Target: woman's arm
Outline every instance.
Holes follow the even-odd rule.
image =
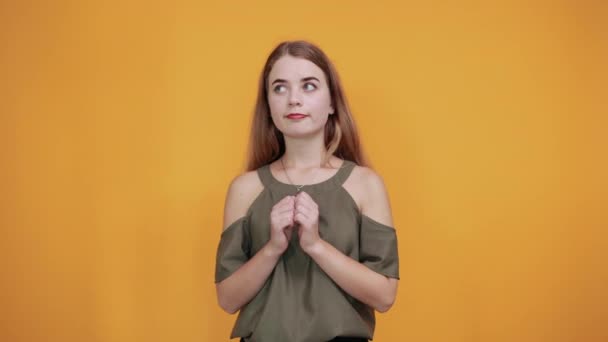
[[[227,278],[216,284],[216,291],[219,305],[222,309],[231,314],[236,313],[241,307],[249,302],[260,290],[276,265],[281,254],[280,252],[273,250],[272,246],[267,245],[261,249],[249,260]],[[227,193],[224,214],[224,229],[241,217],[245,216],[250,205],[263,188],[255,171],[244,174],[234,179],[230,185]]]
[[[262,287],[276,265],[281,254],[273,251],[268,244],[261,249],[249,260],[230,276],[219,283],[216,284],[216,290],[219,304],[222,309],[231,314],[236,313],[256,295]]]
[[[385,312],[389,310],[395,301],[398,283],[398,279],[387,277],[372,270],[361,263],[345,255],[327,242],[321,239],[306,252],[323,270],[329,276],[345,291],[360,301],[369,305],[379,312]],[[361,205],[362,214],[388,226],[392,227],[391,211],[387,193],[383,181],[376,173],[366,168],[363,177],[366,190],[366,200]]]
[[[385,312],[389,310],[394,302],[396,295],[398,280],[393,278],[389,278],[373,271],[355,260],[345,255],[330,244],[322,240],[308,253],[322,269],[345,291],[360,301],[369,305],[379,312]]]

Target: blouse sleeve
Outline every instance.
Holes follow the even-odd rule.
[[[222,232],[221,237],[217,251],[216,258],[215,283],[218,283],[230,276],[234,272],[250,259],[250,246],[247,225],[247,217],[242,217],[229,226]]]
[[[380,223],[364,215],[361,215],[360,240],[360,262],[369,268],[376,272],[384,275],[388,277],[399,279],[399,263],[397,237],[395,229]]]

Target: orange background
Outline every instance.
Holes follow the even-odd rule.
[[[399,240],[402,279],[394,309],[379,316],[375,341],[608,341],[608,213],[607,106],[606,102],[608,9],[606,1],[375,1],[242,2],[54,1],[1,1],[0,6],[0,341],[227,341],[235,317],[223,312],[216,303],[213,274],[227,184],[241,172],[258,75],[269,51],[281,40],[303,38],[319,44],[333,59],[343,79],[367,151],[376,170],[384,177],[391,199]]]

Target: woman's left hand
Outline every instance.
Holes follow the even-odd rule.
[[[299,222],[298,234],[300,245],[304,252],[308,253],[315,245],[321,241],[318,230],[318,225],[319,215],[318,206],[311,197],[304,191],[297,193],[295,201],[294,221]]]

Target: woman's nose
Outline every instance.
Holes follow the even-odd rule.
[[[297,91],[292,91],[290,94],[289,101],[289,105],[293,106],[297,105],[301,105],[301,101],[299,92]]]

